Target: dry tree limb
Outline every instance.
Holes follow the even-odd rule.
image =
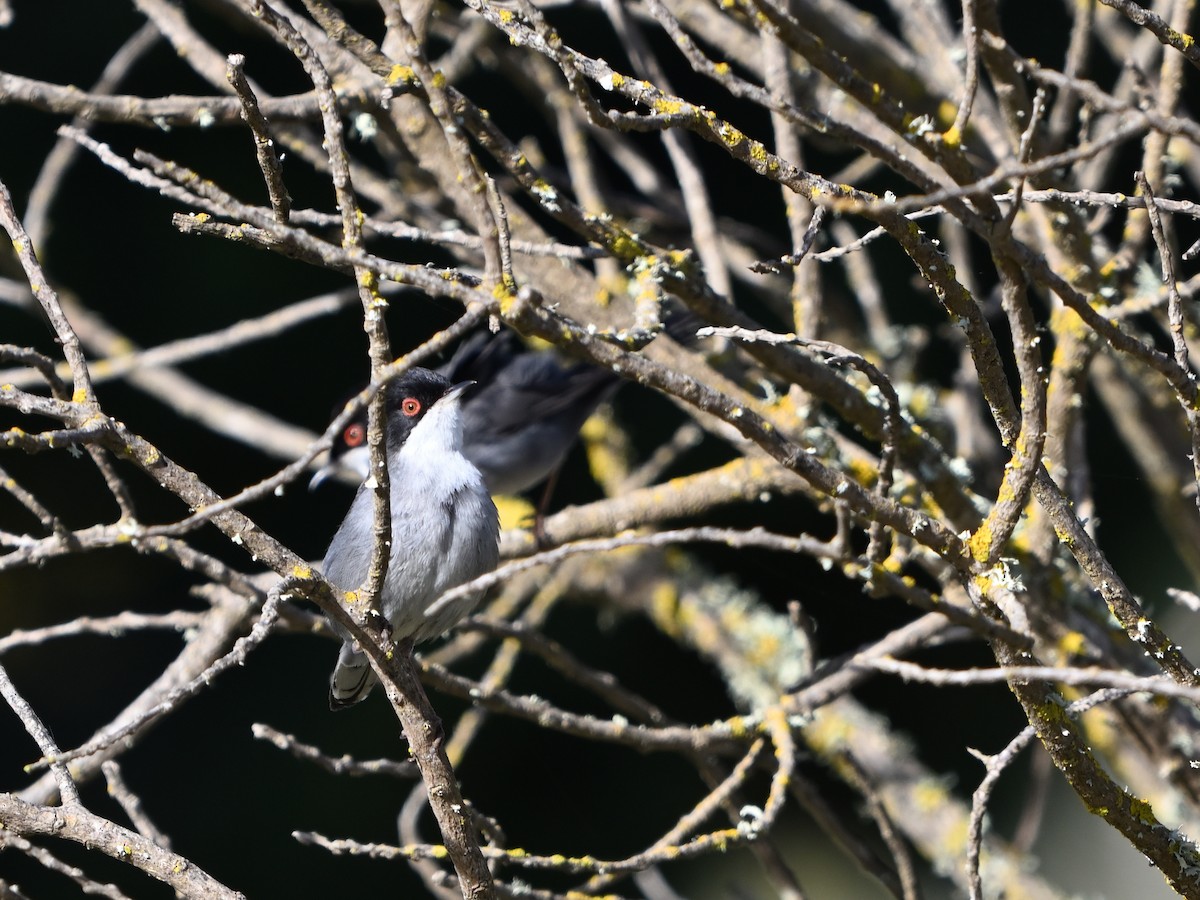
[[[21,836],[45,836],[80,844],[99,851],[119,861],[128,863],[176,890],[181,896],[189,898],[215,898],[219,900],[240,900],[245,896],[226,887],[184,857],[160,847],[141,835],[92,814],[76,804],[50,808],[32,805],[10,794],[0,794],[0,819],[6,830]]]

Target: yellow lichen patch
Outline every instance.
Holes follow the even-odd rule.
[[[990,520],[985,520],[968,539],[967,546],[972,558],[978,562],[985,562],[988,558],[991,548],[993,534]]]
[[[743,739],[750,733],[750,729],[745,719],[740,716],[735,716],[727,721],[730,731],[731,736],[736,739]]]
[[[493,298],[498,301],[501,315],[506,315],[510,313],[513,305],[517,298],[517,294],[515,290],[515,286],[512,282],[510,277],[506,275],[494,285],[492,290]]]
[[[1176,31],[1168,28],[1166,32],[1168,40],[1178,42],[1183,50],[1185,51],[1191,48],[1195,41],[1193,37],[1186,33]]]
[[[790,392],[779,395],[765,407],[772,418],[794,424],[799,422],[800,416],[794,397]]]
[[[810,747],[819,753],[830,754],[839,750],[847,744],[853,734],[854,729],[845,719],[828,710],[821,710],[805,730]]]
[[[518,496],[500,495],[493,498],[498,511],[501,530],[505,530],[526,527],[532,522],[536,514],[535,507],[528,501]]]
[[[1101,266],[1098,273],[1101,278],[1107,278],[1115,273],[1119,264],[1117,257],[1112,257]]]
[[[723,77],[729,74],[731,70],[731,68],[727,62],[719,62],[714,65],[714,73]]]
[[[580,431],[590,471],[599,485],[615,485],[621,482],[628,473],[627,457],[622,452],[624,448],[616,431],[611,428],[610,417],[604,410],[588,418]],[[619,439],[611,440],[615,435]]]
[[[939,858],[946,859],[959,857],[967,845],[969,834],[969,818],[962,814],[942,833],[942,852],[938,854]]]
[[[1073,537],[1063,529],[1056,525],[1054,527],[1055,535],[1061,543],[1069,548],[1073,545],[1074,541]]]
[[[730,634],[743,634],[747,629],[747,620],[745,607],[737,605],[731,605],[720,608],[719,619],[721,624]]]
[[[724,646],[727,632],[718,626],[717,622],[710,616],[706,615],[692,603],[684,603],[677,605],[676,619],[680,633],[686,633],[688,641],[701,652],[714,652],[719,648]]]
[[[956,127],[952,126],[942,134],[942,142],[946,145],[952,147],[958,147],[961,143],[962,136],[960,130]]]
[[[849,461],[847,468],[848,472],[855,481],[864,487],[869,488],[873,486],[877,480],[878,476],[878,470],[865,459],[857,458]]]
[[[935,402],[935,395],[933,391],[928,389],[923,386],[915,386],[912,395],[909,399],[908,403],[908,407],[912,414],[918,417],[925,417],[931,414],[933,410]]]
[[[623,230],[613,229],[612,235],[608,243],[610,251],[618,258],[626,262],[630,262],[638,258],[642,252],[643,248],[638,240],[631,234]]]
[[[1058,650],[1065,656],[1072,656],[1082,654],[1086,647],[1087,642],[1085,636],[1081,633],[1077,631],[1069,631],[1058,640]]]
[[[1156,825],[1157,821],[1150,803],[1146,801],[1131,795],[1130,798],[1130,813],[1139,821],[1147,825]]]
[[[941,807],[947,802],[947,793],[946,786],[939,780],[935,778],[926,778],[920,780],[915,786],[912,793],[912,797],[918,809],[925,811],[931,811]]]
[[[1076,312],[1065,307],[1061,307],[1051,315],[1051,329],[1054,334],[1061,336],[1069,336],[1079,340],[1086,340],[1091,334],[1090,328]],[[1067,360],[1064,354],[1070,352],[1068,347],[1064,346],[1064,342],[1060,340],[1055,349],[1051,362],[1052,367],[1060,367],[1066,364]]]
[[[1079,718],[1085,737],[1089,745],[1100,753],[1116,752],[1119,748],[1118,731],[1113,727],[1113,723],[1107,711],[1102,708],[1093,708],[1082,713]]]
[[[736,148],[747,141],[745,134],[728,123],[722,123],[717,132],[725,144],[731,148]]]
[[[304,580],[311,579],[313,574],[311,567],[302,564],[298,564],[293,567],[291,574],[295,578]]]
[[[731,467],[736,467],[740,469],[744,465],[746,477],[752,480],[760,480],[766,477],[767,473],[767,467],[766,463],[758,459],[751,459],[749,460],[737,460],[727,465]]]
[[[72,396],[72,402],[77,403],[83,403],[87,398],[87,393],[85,389],[81,387],[82,388],[76,388]]]
[[[387,85],[394,85],[400,82],[412,83],[416,80],[414,70],[409,66],[397,64],[393,66],[386,78]]]
[[[651,594],[650,603],[651,617],[662,631],[671,636],[678,636],[680,630],[677,624],[677,612],[679,605],[679,595],[677,589],[670,581],[662,580],[656,584]]]
[[[1074,722],[1066,713],[1062,705],[1053,701],[1033,705],[1031,721],[1039,721],[1053,731],[1065,737],[1067,731],[1074,733],[1076,727]]]
[[[664,115],[676,115],[689,108],[688,104],[680,100],[664,98],[658,98],[651,105],[652,109],[657,113]]]

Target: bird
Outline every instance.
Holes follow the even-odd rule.
[[[504,330],[495,335],[482,330],[468,339],[438,372],[452,381],[468,379],[480,382],[479,388],[464,398],[462,405],[463,453],[480,471],[490,491],[497,495],[519,494],[547,478],[562,462],[586,419],[615,392],[621,380],[612,372],[585,362],[568,363],[552,351],[526,351],[513,331]],[[365,410],[335,436],[328,464],[315,473],[309,485],[312,490],[342,467],[364,479],[370,471]]]
[[[479,469],[463,455],[463,396],[473,381],[453,383],[442,374],[415,366],[386,386],[387,464],[391,487],[391,544],[388,571],[378,593],[379,610],[388,622],[393,639],[421,642],[441,635],[473,610],[481,596],[477,593],[459,598],[430,616],[426,611],[443,593],[496,568],[499,556],[499,516]],[[361,485],[325,554],[321,569],[329,582],[344,591],[354,591],[366,581],[373,551],[373,491],[368,482]],[[332,629],[344,640],[330,681],[329,702],[331,709],[340,710],[364,700],[377,680],[361,647],[342,626],[331,620]]]

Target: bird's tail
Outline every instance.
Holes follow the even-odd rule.
[[[367,657],[350,642],[345,642],[341,648],[336,665],[330,679],[329,705],[331,710],[337,711],[353,705],[364,699],[378,680],[369,664]]]

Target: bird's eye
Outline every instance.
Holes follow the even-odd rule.
[[[422,404],[417,398],[409,397],[403,400],[400,405],[401,412],[408,417],[416,416],[422,410]]]
[[[367,435],[365,426],[360,423],[353,423],[345,428],[343,432],[343,440],[347,447],[353,448],[359,446],[364,443]]]

